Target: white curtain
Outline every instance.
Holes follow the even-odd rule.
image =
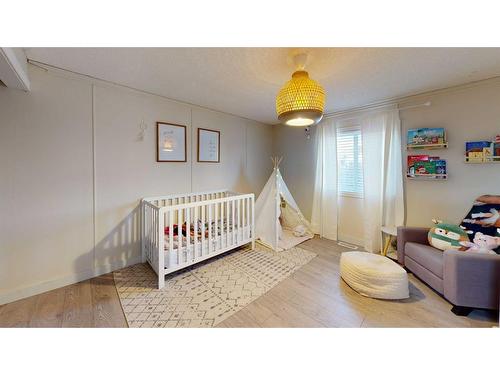
[[[317,152],[316,161],[316,173],[313,198],[313,206],[311,222],[311,226],[314,233],[331,240],[337,240],[337,163],[336,140],[336,124],[334,119],[325,119],[317,126],[315,139]]]
[[[401,125],[397,108],[392,107],[381,110],[365,113],[349,117],[349,122],[360,126],[362,134],[363,158],[363,174],[364,190],[363,203],[364,209],[363,218],[359,224],[364,227],[364,246],[366,250],[375,253],[380,251],[382,245],[381,226],[398,226],[404,224],[404,211],[403,178],[401,144]],[[346,118],[341,119],[325,119],[317,127],[315,140],[317,153],[316,162],[316,176],[314,186],[313,207],[311,225],[314,232],[328,239],[337,240],[337,229],[338,211],[336,130]]]
[[[363,115],[360,119],[362,133],[363,155],[364,199],[364,218],[365,250],[378,253],[382,247],[381,226],[396,226],[404,224],[404,207],[401,141],[401,128],[399,111],[395,108],[385,110]]]

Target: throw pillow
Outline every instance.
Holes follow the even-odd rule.
[[[457,225],[444,223],[438,220],[432,220],[436,224],[428,231],[428,241],[430,245],[438,249],[443,251],[451,249],[460,250],[462,251],[468,249],[460,242],[468,242],[469,238],[467,232],[461,227]]]
[[[490,250],[492,247],[491,243],[493,242],[492,236],[499,245],[500,243],[500,196],[496,195],[484,195],[477,198],[469,212],[463,220],[461,226],[466,228],[466,230],[471,232],[471,236],[470,236],[474,243],[479,242],[483,242],[483,239],[488,240]],[[492,249],[494,251],[498,254],[500,254],[500,246]]]

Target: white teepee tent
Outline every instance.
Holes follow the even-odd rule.
[[[255,223],[256,237],[259,242],[277,251],[287,250],[313,237],[310,224],[304,217],[286,185],[279,170],[279,165],[282,159],[277,157],[272,158],[274,168],[273,172],[258,198],[255,204]]]

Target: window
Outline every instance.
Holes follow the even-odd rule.
[[[350,127],[346,128],[337,128],[337,147],[338,169],[338,188],[339,194],[348,196],[359,197],[363,197],[363,178],[362,155],[362,148],[361,129],[358,127]]]

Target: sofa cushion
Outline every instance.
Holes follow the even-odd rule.
[[[418,263],[407,256],[405,256],[405,267],[410,271],[418,278],[426,283],[432,288],[440,294],[444,294],[444,280],[435,275],[431,272],[422,266]]]
[[[443,280],[443,251],[437,249],[430,246],[416,243],[412,242],[407,242],[405,246],[405,255],[412,259],[419,264]]]

